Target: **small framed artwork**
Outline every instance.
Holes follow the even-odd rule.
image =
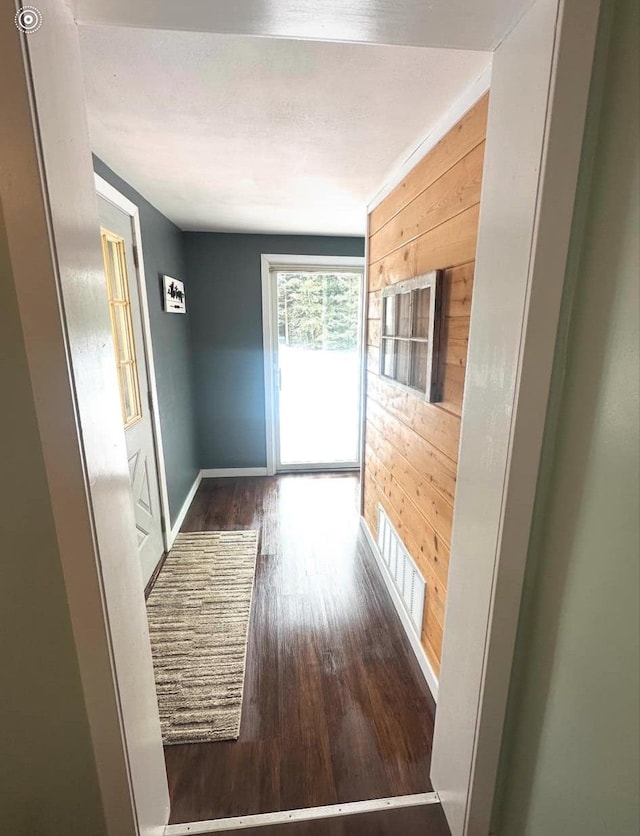
[[[163,286],[164,308],[165,312],[180,313],[186,313],[186,304],[184,288],[184,283],[168,275],[163,275]]]

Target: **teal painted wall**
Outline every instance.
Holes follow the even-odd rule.
[[[261,253],[339,256],[364,256],[364,237],[344,237],[187,232],[184,236],[192,311],[193,367],[196,395],[196,420],[201,468],[265,467],[266,463],[266,441],[261,282]]]
[[[636,0],[622,0],[604,5],[588,116],[562,324],[557,349],[553,391],[531,545],[493,830],[503,836],[636,836],[640,831],[638,806],[639,772],[640,557],[639,280],[640,267],[639,154],[639,5]]]
[[[311,255],[364,256],[364,237],[261,235],[181,231],[94,154],[94,170],[139,207],[161,423],[172,523],[201,468],[265,467],[266,463],[266,442],[262,346],[261,253],[274,252]],[[160,282],[163,272],[184,280],[187,299],[187,315],[169,315],[163,312]]]

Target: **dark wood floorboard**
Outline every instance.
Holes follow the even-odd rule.
[[[429,772],[433,726],[433,703],[378,570],[361,540],[357,507],[358,479],[353,474],[297,475],[203,480],[182,529],[187,531],[260,529],[260,543],[250,628],[240,740],[164,747],[171,798],[171,823],[245,815],[430,791]],[[347,829],[335,833],[358,833]]]
[[[440,805],[436,804],[422,807],[388,810],[329,819],[285,824],[231,831],[227,830],[218,832],[223,836],[240,833],[244,836],[450,836],[450,832]]]

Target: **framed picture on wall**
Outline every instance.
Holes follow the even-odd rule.
[[[180,313],[186,313],[186,304],[184,288],[184,283],[168,275],[163,275],[163,288],[164,308],[165,312]]]

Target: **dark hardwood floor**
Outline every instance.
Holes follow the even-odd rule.
[[[219,831],[219,836],[236,836],[239,832],[244,836],[450,836],[450,832],[440,805],[429,805],[421,807],[388,810],[306,822],[290,823],[231,831]]]
[[[430,791],[429,772],[433,726],[433,703],[375,564],[360,540],[357,505],[358,479],[352,474],[306,475],[204,480],[182,528],[190,531],[259,528],[261,535],[250,628],[240,740],[164,747],[171,798],[171,824]],[[331,829],[282,829],[282,834],[304,834],[420,833],[424,836],[446,833],[437,822],[427,830],[419,817],[438,817],[438,810],[406,812],[407,828],[356,830],[360,816],[334,822]]]

